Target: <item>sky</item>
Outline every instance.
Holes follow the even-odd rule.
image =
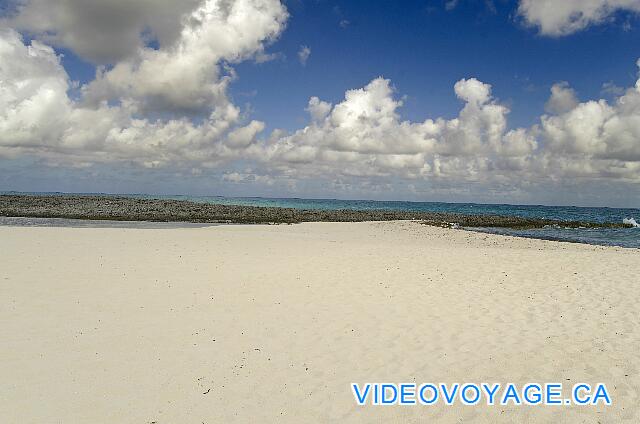
[[[493,0],[349,1],[311,0],[0,0],[0,190],[329,198],[640,207],[640,0]]]

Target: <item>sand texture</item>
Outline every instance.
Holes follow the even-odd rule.
[[[640,423],[640,312],[639,251],[507,237],[425,226],[414,222],[358,223],[311,223],[271,226],[232,225],[203,228],[140,229],[114,228],[36,228],[0,227],[0,377],[0,423],[170,423],[493,422]],[[614,404],[609,407],[422,406],[360,407],[355,404],[350,382],[515,382],[607,383]]]

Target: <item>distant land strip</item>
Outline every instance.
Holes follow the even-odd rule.
[[[566,221],[493,215],[471,215],[452,213],[381,210],[318,210],[271,207],[208,204],[180,200],[158,199],[140,199],[114,196],[86,195],[65,195],[55,196],[21,195],[0,195],[0,217],[56,218],[96,220],[170,222],[219,223],[264,224],[289,224],[307,222],[353,222],[407,220],[417,220],[424,224],[443,227],[459,226],[464,227],[492,227],[522,229],[542,228],[546,226],[559,226],[569,228],[623,228],[631,226],[623,223],[599,223],[576,221]]]

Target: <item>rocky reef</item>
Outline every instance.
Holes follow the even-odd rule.
[[[469,215],[450,213],[379,210],[305,210],[289,208],[227,205],[198,203],[189,201],[161,199],[146,199],[101,195],[15,195],[0,195],[0,216],[11,217],[53,218],[131,221],[216,223],[275,224],[310,222],[351,222],[405,220],[417,220],[424,224],[445,227],[496,227],[522,229],[539,228],[547,226],[558,226],[572,228],[623,228],[631,225],[620,223],[600,223],[538,219],[493,215]]]

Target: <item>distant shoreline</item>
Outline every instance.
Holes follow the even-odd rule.
[[[0,216],[9,217],[42,218],[57,218],[102,221],[134,221],[167,222],[261,224],[289,224],[305,222],[350,222],[416,220],[428,225],[444,227],[458,226],[465,227],[488,227],[522,229],[530,229],[557,226],[568,228],[626,228],[631,226],[621,223],[597,223],[581,221],[567,221],[494,215],[472,215],[453,213],[386,210],[318,210],[277,207],[206,204],[183,200],[155,199],[139,199],[126,197],[102,195],[67,195],[53,196],[14,194],[0,196]]]

